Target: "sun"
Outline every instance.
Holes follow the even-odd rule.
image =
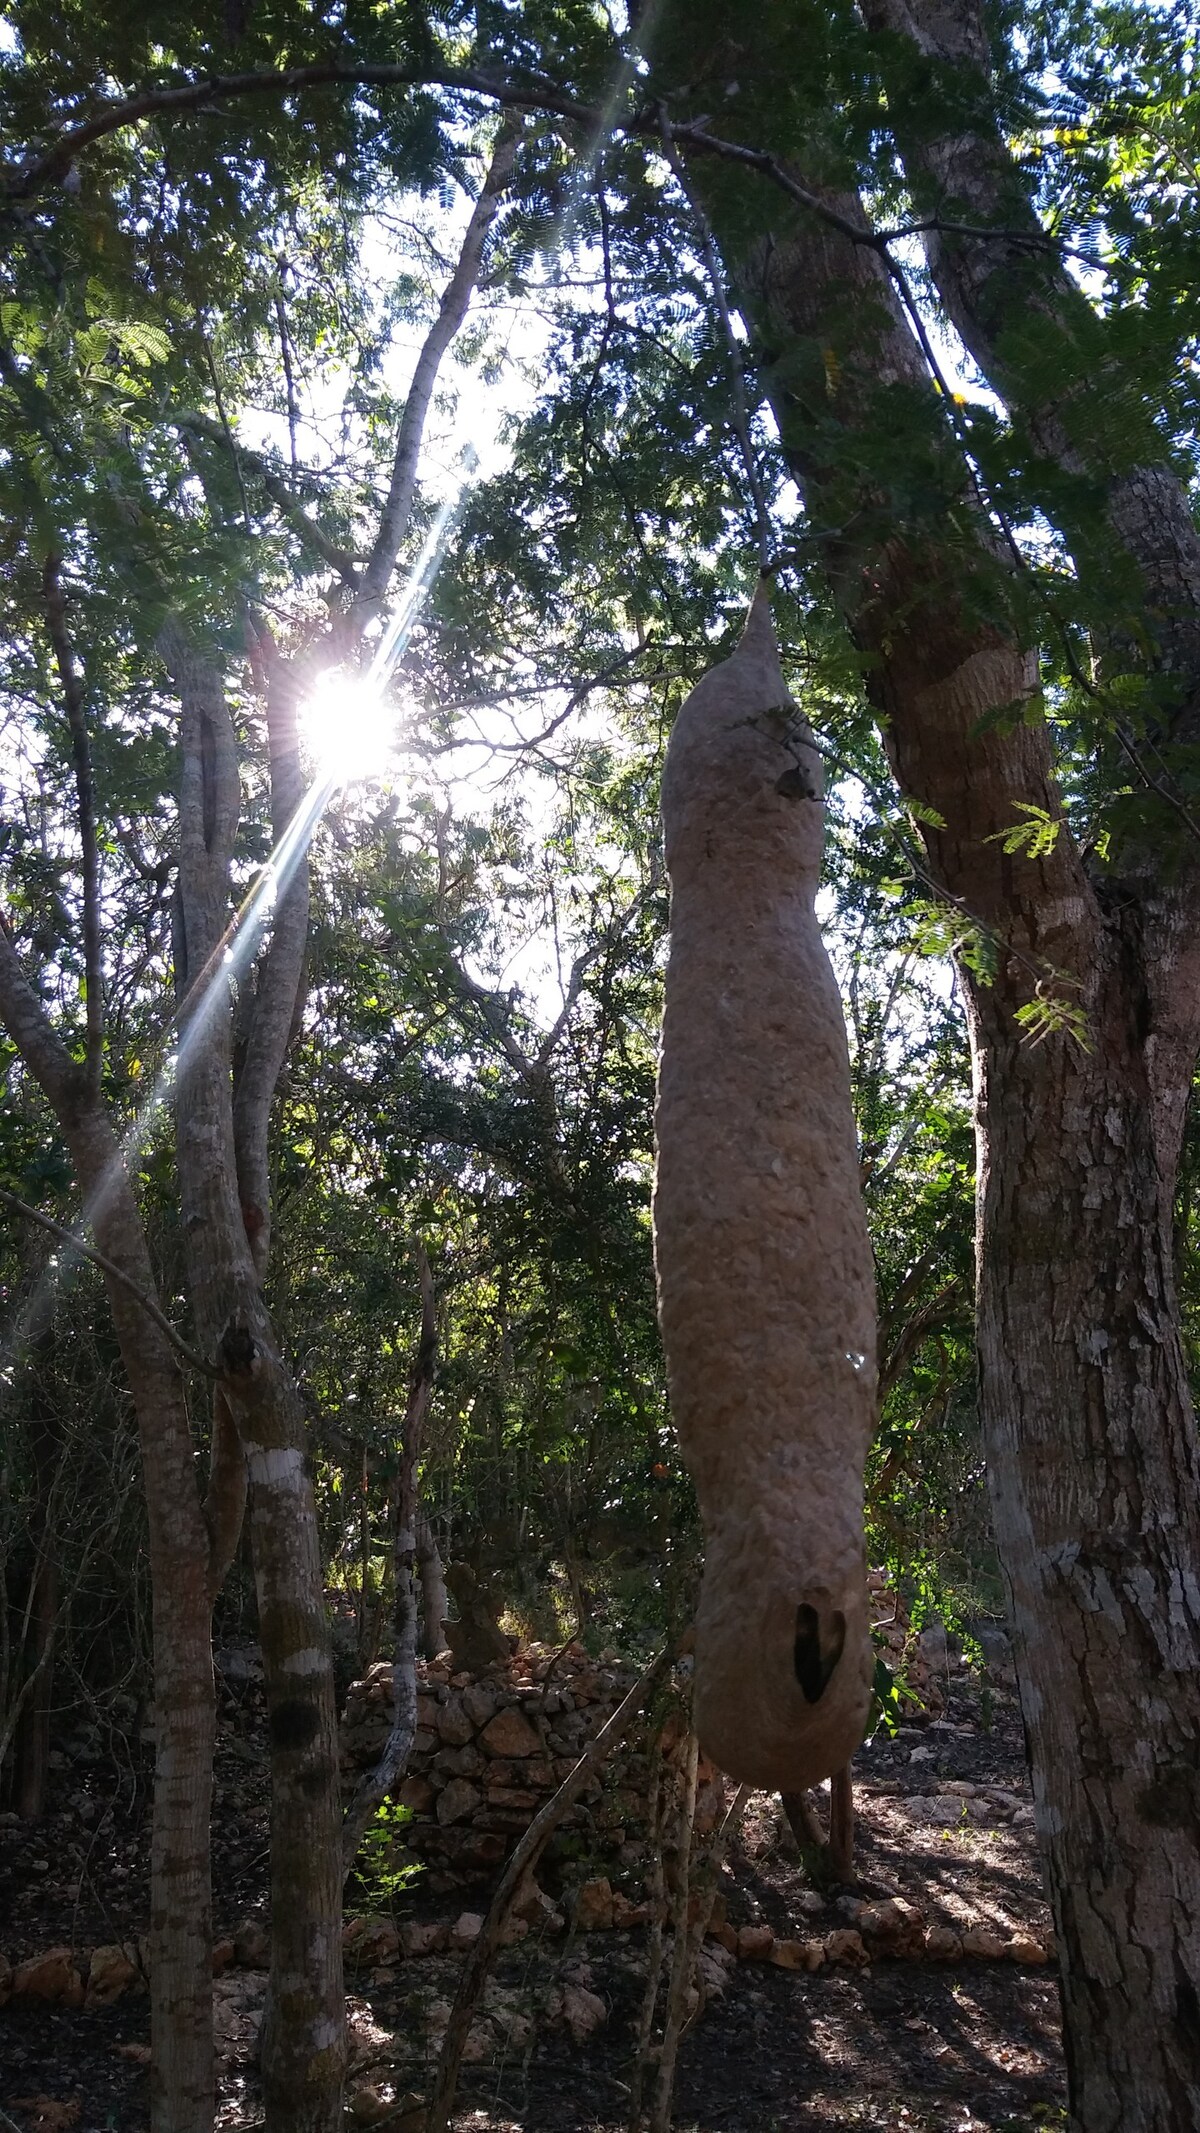
[[[333,671],[320,679],[300,707],[301,732],[319,778],[331,786],[378,780],[386,776],[397,741],[397,713],[394,705],[387,702],[378,688],[364,679]]]

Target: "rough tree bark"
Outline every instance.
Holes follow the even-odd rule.
[[[1084,859],[1063,822],[1051,853],[1004,852],[1020,801],[1062,816],[1047,728],[1000,716],[1028,701],[1037,676],[1029,650],[1007,625],[992,541],[938,420],[919,349],[878,252],[741,178],[697,161],[693,169],[758,343],[786,451],[823,539],[828,572],[859,651],[902,790],[925,806],[929,872],[992,936],[995,982],[971,988],[970,1021],[978,1091],[978,1314],[982,1417],[999,1547],[1010,1591],[1040,1835],[1060,1942],[1072,2114],[1087,2133],[1194,2133],[1200,2089],[1200,1831],[1196,1778],[1200,1731],[1200,1463],[1178,1325],[1170,1241],[1180,1102],[1196,1053],[1195,904],[1183,870],[1167,885],[1136,864],[1103,875]],[[817,158],[775,91],[786,32],[780,6],[766,5],[737,53],[739,123],[780,156]],[[890,409],[927,427],[931,509],[889,497],[877,445]],[[1040,989],[1082,1007],[1084,1042],[1061,1025],[1030,1045],[1014,1018]],[[697,81],[699,26],[689,11],[687,80]],[[866,225],[856,198],[830,187],[828,202]],[[713,36],[714,76],[729,70]],[[693,93],[712,102],[712,77]]]

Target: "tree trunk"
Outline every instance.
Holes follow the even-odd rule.
[[[150,1867],[151,2133],[211,2133],[215,2095],[212,2025],[210,1828],[216,1709],[211,1650],[208,1535],[196,1484],[195,1462],[181,1375],[174,1357],[127,1289],[108,1279],[108,1298],[137,1418],[147,1502],[153,1629],[155,1764]],[[107,1124],[92,1115],[68,1134],[98,1246],[151,1295],[153,1282],[141,1220],[119,1150]]]
[[[1040,1837],[1059,1936],[1071,2110],[1088,2133],[1195,2133],[1200,2082],[1200,1667],[1200,1459],[1175,1309],[1169,1194],[1157,1165],[1136,1017],[1114,928],[1111,977],[1093,1014],[1093,1054],[1062,1040],[1032,1050],[1021,1042],[1002,997],[978,996],[974,1005],[981,1106],[979,1338],[981,1409],[998,1547],[1008,1586]]]
[[[0,1014],[12,1040],[52,1108],[71,1154],[89,1226],[99,1249],[126,1279],[104,1275],[110,1309],[137,1419],[147,1505],[156,1699],[156,1758],[151,1841],[151,1914],[149,1934],[152,2063],[150,2109],[152,2133],[211,2133],[214,2099],[211,2005],[211,1899],[209,1833],[215,1717],[208,1594],[209,1542],[198,1492],[188,1414],[177,1354],[133,1291],[157,1304],[146,1236],[121,1149],[95,1092],[57,1037],[4,929],[0,926]]]
[[[973,986],[970,1021],[978,1095],[978,1287],[981,1411],[1001,1561],[1008,1578],[1040,1837],[1059,1935],[1072,2114],[1083,2133],[1195,2133],[1200,2092],[1200,1472],[1174,1297],[1169,1229],[1182,1099],[1196,1053],[1195,924],[1186,890],[1155,881],[1142,854],[1130,879],[1093,873],[1064,824],[1048,733],[1020,715],[1036,683],[1036,664],[1008,624],[996,551],[925,381],[922,358],[878,251],[739,174],[698,159],[692,167],[758,342],[786,452],[803,489],[842,611],[859,648],[902,791],[922,805],[927,864],[994,964],[994,983]],[[791,17],[769,0],[739,46],[737,116],[744,137],[784,158],[805,154],[794,104],[780,102]],[[922,487],[911,470],[894,501],[877,444],[890,409],[929,437]],[[1051,851],[1004,850],[1024,802],[1060,824]],[[703,77],[703,21],[689,8],[683,30],[693,98],[710,110],[716,83]],[[827,205],[867,228],[855,196],[825,192]],[[727,71],[713,8],[713,75]],[[1030,1042],[1015,1019],[1042,1016],[1040,1042]]]
[[[14,1743],[13,1803],[22,1820],[37,1821],[45,1812],[54,1675],[53,1652],[60,1596],[60,1579],[55,1526],[55,1483],[64,1455],[61,1424],[41,1379],[50,1358],[52,1335],[44,1326],[32,1346],[29,1371],[29,1444],[35,1476],[34,1555],[27,1598],[28,1628],[20,1658],[20,1671],[28,1685]]]
[[[298,1398],[264,1304],[257,1255],[269,1234],[266,1151],[250,1132],[245,1147],[255,1194],[249,1197],[236,1141],[232,1066],[232,997],[220,954],[229,907],[229,871],[238,822],[239,784],[234,738],[220,674],[170,624],[160,643],[180,688],[183,765],[180,813],[180,888],[184,949],[177,1086],[177,1155],[189,1284],[200,1342],[222,1371],[220,1388],[245,1455],[271,1758],[271,1981],[261,2042],[268,2133],[328,2133],[340,2124],[345,2058],[338,1857],[340,1803],[334,1687],[315,1514]],[[244,1089],[261,1052],[269,1075],[278,1074],[298,992],[308,907],[303,860],[280,907],[299,897],[300,916],[273,937],[260,974]],[[269,1105],[254,1105],[265,1126]]]

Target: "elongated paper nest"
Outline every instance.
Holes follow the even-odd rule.
[[[655,1248],[660,1312],[674,1420],[697,1490],[707,1544],[696,1643],[696,1724],[704,1750],[731,1775],[767,1789],[800,1790],[843,1767],[863,1737],[870,1686],[861,1482],[875,1406],[875,1306],[872,1262],[861,1199],[842,1006],[814,912],[823,833],[819,756],[782,679],[766,590],[759,590],[735,655],[705,676],[686,701],[669,740],[662,810],[671,887],[671,934],[656,1120]]]

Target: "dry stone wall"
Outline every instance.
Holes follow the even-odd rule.
[[[478,1674],[453,1671],[449,1657],[418,1664],[417,1730],[405,1777],[395,1795],[414,1815],[406,1833],[407,1847],[433,1871],[463,1879],[492,1874],[621,1700],[635,1676],[612,1652],[593,1659],[577,1644],[560,1653],[533,1644]],[[561,1825],[584,1856],[620,1855],[623,1847],[641,1846],[647,1813],[648,1741],[634,1732]],[[342,1727],[343,1775],[348,1785],[376,1761],[391,1728],[393,1708],[391,1663],[380,1662],[348,1691]],[[713,1827],[724,1806],[724,1780],[711,1764],[702,1770],[698,1815],[700,1829]]]

